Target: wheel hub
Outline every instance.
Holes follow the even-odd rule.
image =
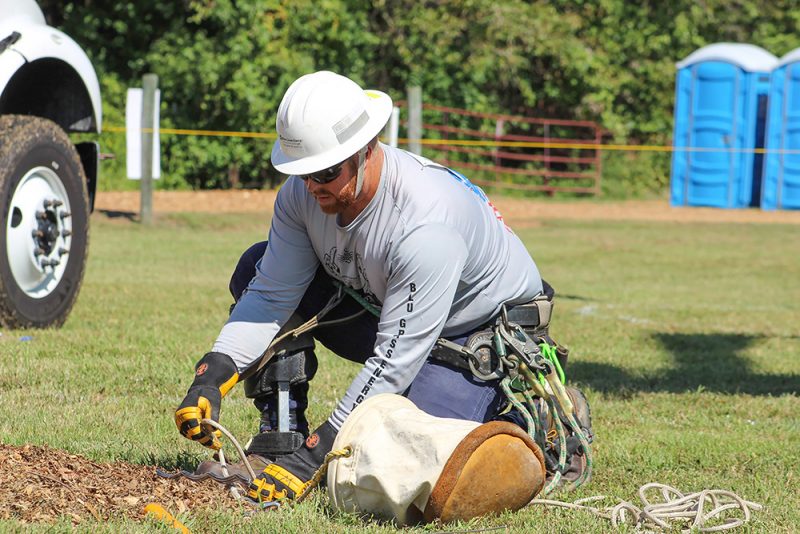
[[[43,271],[48,267],[54,267],[60,263],[61,257],[68,253],[67,249],[60,246],[56,252],[56,245],[59,237],[65,237],[62,220],[70,215],[65,210],[57,211],[64,203],[57,199],[48,199],[43,202],[44,210],[36,213],[38,228],[32,232],[34,243],[34,256],[41,256],[39,264]]]
[[[22,179],[17,187],[11,200],[11,216],[6,227],[7,254],[12,273],[18,286],[31,298],[43,298],[53,291],[62,277],[67,260],[71,238],[71,226],[68,197],[62,181],[54,171],[46,167],[38,167],[28,172]]]

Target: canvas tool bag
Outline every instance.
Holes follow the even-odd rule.
[[[333,450],[351,447],[351,455],[330,462],[327,477],[329,495],[335,509],[393,521],[402,526],[437,520],[448,522],[521,508],[540,492],[545,482],[545,465],[541,450],[521,428],[509,422],[478,423],[471,421],[434,417],[420,410],[409,400],[399,395],[381,394],[366,400],[350,414],[336,438]]]

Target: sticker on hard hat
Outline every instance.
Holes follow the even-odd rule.
[[[303,144],[302,140],[298,139],[292,139],[286,138],[282,136],[279,136],[281,148],[285,150],[289,149],[292,150],[303,150]]]
[[[338,142],[341,144],[348,140],[365,126],[369,121],[369,116],[365,110],[354,110],[357,112],[349,114],[333,125],[333,130]]]
[[[377,92],[367,90],[363,92],[367,95],[366,96],[372,99],[379,99],[381,98],[381,94]]]

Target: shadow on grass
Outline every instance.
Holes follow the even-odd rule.
[[[753,372],[751,363],[743,354],[748,347],[761,341],[764,337],[744,334],[690,334],[656,333],[653,337],[674,356],[675,365],[667,370],[658,370],[648,374],[632,374],[623,367],[611,364],[575,361],[570,361],[570,373],[576,380],[589,385],[596,390],[626,397],[638,392],[681,392],[701,390],[727,394],[775,395],[800,393],[800,374],[770,374]]]
[[[566,300],[589,301],[593,302],[597,300],[595,299],[581,296],[577,295],[565,294],[557,293],[557,300]]]
[[[134,222],[139,219],[137,218],[137,213],[125,211],[105,210],[101,210],[103,209],[97,211],[110,219],[126,219],[130,221]]]

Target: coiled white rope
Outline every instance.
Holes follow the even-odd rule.
[[[674,529],[679,522],[683,528],[682,532],[716,532],[732,529],[747,523],[751,517],[751,511],[764,509],[761,504],[745,500],[732,492],[718,489],[706,490],[685,495],[673,487],[658,483],[649,483],[639,487],[638,494],[643,504],[642,509],[627,501],[621,501],[617,505],[601,508],[586,505],[587,503],[605,500],[606,496],[597,496],[580,499],[572,503],[543,499],[533,499],[528,505],[538,504],[587,511],[599,517],[610,519],[614,527],[633,521],[636,526],[637,531],[656,532],[660,529]],[[721,514],[730,510],[741,510],[743,517],[725,517],[723,523],[710,526],[704,526],[713,521],[722,519]],[[647,497],[647,491],[659,489],[664,501],[652,504]],[[704,512],[708,503],[712,508],[709,512]]]

